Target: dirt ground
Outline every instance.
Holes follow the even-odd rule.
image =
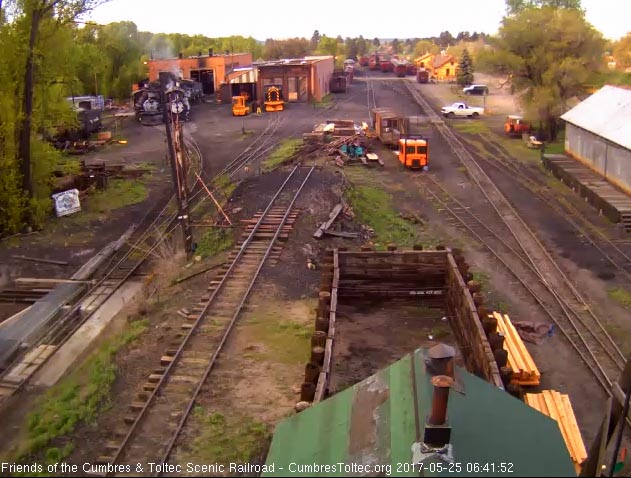
[[[264,457],[264,443],[276,422],[292,411],[303,375],[313,321],[319,274],[306,268],[307,257],[320,258],[325,247],[357,247],[360,241],[337,238],[315,239],[311,236],[320,222],[324,221],[341,195],[342,171],[327,163],[315,172],[296,206],[301,212],[277,264],[264,269],[246,311],[230,339],[187,427],[175,455],[180,462]],[[445,221],[422,194],[415,172],[404,170],[389,151],[380,149],[386,167],[375,170],[345,168],[344,175],[379,186],[391,194],[397,211],[416,214],[420,218],[419,233],[427,245],[441,243],[463,249],[466,259],[483,284],[487,304],[508,312],[514,320],[541,320],[541,312],[507,271],[501,270],[487,252]],[[152,327],[131,348],[117,355],[118,372],[109,410],[100,415],[96,423],[80,426],[70,438],[78,446],[69,461],[75,463],[87,462],[103,451],[100,444],[113,432],[133,394],[156,365],[170,335],[176,331],[180,318],[174,312],[201,295],[211,275],[205,274],[186,282],[155,303],[148,312]],[[439,315],[421,322],[412,308],[391,317],[383,310],[356,310],[348,303],[344,311],[349,319],[340,322],[339,358],[335,386],[338,390],[360,380],[422,345],[432,345],[428,337],[443,325]],[[611,301],[606,292],[614,279],[602,280],[604,265],[573,230],[513,179],[490,168],[488,173],[548,247],[590,303],[625,337],[629,336],[628,312]],[[569,393],[586,443],[594,436],[601,413],[602,393],[574,352],[558,332],[543,344],[528,347],[542,373],[542,387]],[[233,118],[227,105],[203,104],[192,116],[192,121],[185,126],[204,152],[204,175],[211,176],[239,154],[268,124],[270,115]],[[315,109],[310,105],[292,105],[282,114],[287,117],[275,134],[278,139],[312,130],[311,126],[325,118],[351,118],[358,122],[368,120],[365,85],[359,75],[348,94],[338,96],[330,109]],[[450,191],[481,214],[489,205],[471,183],[451,149],[431,126],[415,123],[414,128],[430,137],[430,172]],[[263,209],[289,170],[289,166],[259,177],[254,173],[235,190],[229,209],[235,222]],[[152,151],[158,165],[163,159],[163,141],[157,128],[130,128],[128,155],[147,161],[142,148]],[[377,106],[389,106],[409,116],[422,116],[423,111],[390,85],[375,83]],[[449,85],[418,85],[422,93],[435,105],[455,101]],[[496,132],[513,99],[497,99],[496,115],[480,121]],[[102,226],[104,231],[116,224],[118,235],[144,206],[138,205]],[[609,226],[571,194],[560,193],[565,200],[572,201],[598,227],[608,231]],[[38,255],[44,252],[44,245],[18,252],[2,246],[0,260],[10,254]],[[69,245],[48,258],[66,257],[82,248],[97,248],[97,243],[73,248]],[[509,145],[506,151],[528,162],[528,151]],[[475,79],[491,86],[491,98],[505,96],[489,79]],[[304,164],[324,164],[321,159],[306,156]],[[36,267],[30,270],[19,269],[19,275],[39,273]],[[475,141],[475,134],[462,133],[466,140]],[[51,268],[48,274],[68,274]],[[95,235],[106,244],[105,233]],[[533,170],[545,177],[545,173],[533,165]]]

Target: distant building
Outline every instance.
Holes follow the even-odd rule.
[[[565,147],[566,153],[603,176],[605,179],[631,194],[631,90],[619,87],[606,85],[560,117],[566,122]]]
[[[149,81],[158,81],[160,71],[171,72],[184,79],[191,79],[201,83],[205,95],[217,93],[222,83],[228,83],[230,75],[239,68],[252,65],[252,53],[221,54],[216,56],[210,48],[207,55],[200,55],[183,58],[181,54],[178,58],[152,60],[148,60],[149,76]]]
[[[286,59],[271,61],[256,65],[258,72],[258,97],[263,99],[263,88],[268,85],[277,85],[282,86],[284,101],[293,102],[300,102],[321,101],[323,97],[330,93],[330,82],[334,69],[334,56],[308,56],[301,59]]]
[[[429,73],[432,78],[441,81],[455,81],[456,77],[456,73],[459,66],[459,61],[452,55],[441,52],[441,54],[436,55],[431,53],[427,53],[415,59],[414,62],[418,68],[425,68]]]

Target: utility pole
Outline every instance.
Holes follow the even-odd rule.
[[[174,90],[176,78],[169,72],[159,72],[162,107],[169,153],[169,158],[171,165],[175,196],[178,203],[178,219],[182,228],[184,248],[188,258],[192,252],[192,235],[189,211],[189,192],[187,182],[188,163],[184,149],[182,127],[182,122],[179,114],[184,112],[184,106],[182,102],[181,91]],[[173,87],[169,88],[169,83],[173,83]]]

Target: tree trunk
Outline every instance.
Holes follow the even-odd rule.
[[[30,200],[33,196],[30,142],[32,125],[33,98],[34,92],[34,50],[41,17],[41,12],[35,8],[32,14],[31,25],[28,48],[24,79],[24,90],[22,106],[22,112],[23,116],[20,127],[18,156],[21,161],[21,170],[23,177],[23,190]]]

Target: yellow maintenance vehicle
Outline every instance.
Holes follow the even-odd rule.
[[[264,97],[265,111],[267,112],[284,111],[284,104],[282,92],[282,88],[277,85],[269,85],[264,87]]]
[[[237,96],[232,96],[232,112],[233,116],[245,116],[251,113],[251,107],[248,103],[248,96],[244,95]]]

